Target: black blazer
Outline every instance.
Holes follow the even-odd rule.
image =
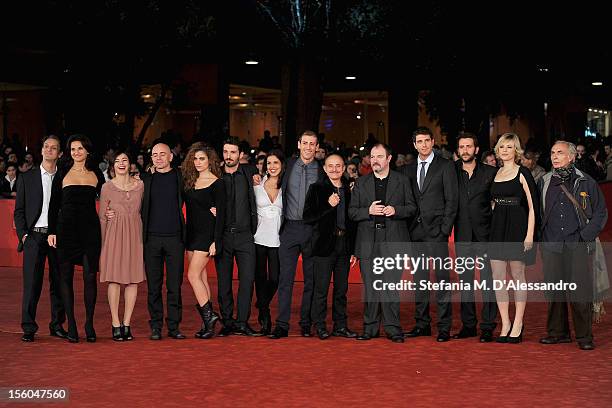
[[[492,198],[491,193],[491,187],[497,172],[497,168],[481,163],[477,159],[475,169],[470,180],[469,188],[463,181],[462,174],[463,174],[462,161],[458,159],[455,163],[457,173],[458,191],[458,209],[454,227],[454,240],[457,242],[469,242],[473,240],[472,238],[473,234],[479,242],[487,242],[489,238],[490,228],[492,213],[491,202]]]
[[[399,172],[390,170],[385,199],[384,203],[394,207],[396,214],[386,219],[385,237],[387,242],[406,243],[411,239],[407,226],[406,221],[416,213],[416,204],[410,186],[409,180]],[[360,258],[367,259],[371,256],[375,235],[375,228],[374,217],[369,214],[369,207],[375,199],[374,173],[370,173],[357,179],[354,186],[349,207],[349,215],[352,220],[358,223],[355,245],[355,255]]]
[[[452,162],[439,156],[435,155],[433,160],[428,169],[424,182],[423,193],[419,189],[417,179],[417,172],[418,160],[411,164],[400,168],[404,175],[408,177],[417,206],[417,212],[414,217],[409,223],[409,229],[411,233],[421,224],[427,241],[442,241],[448,238],[452,230],[457,211],[458,199],[458,192],[456,171]]]
[[[26,172],[19,175],[15,184],[17,193],[14,212],[14,222],[19,240],[17,249],[20,253],[23,248],[22,240],[24,235],[29,234],[40,216],[43,205],[43,192],[40,168],[37,166]]]
[[[239,165],[237,172],[241,174],[245,177],[248,184],[248,200],[250,219],[250,228],[253,235],[256,233],[258,222],[257,209],[253,185],[253,175],[257,174],[257,168],[253,166],[249,165]],[[225,226],[229,225],[226,219]],[[230,194],[229,190],[226,194]]]
[[[288,190],[287,186],[290,175],[297,160],[299,156],[293,156],[287,160],[286,168],[281,182],[283,205],[283,223],[286,218],[287,207],[286,203],[288,202],[287,196]],[[321,181],[327,177],[320,162],[318,164],[318,173],[319,173],[317,181]]]
[[[11,193],[16,192],[17,190],[17,181],[21,176],[21,174],[18,175],[14,183],[13,182],[13,186],[11,189],[10,182],[0,174],[1,179],[0,192],[2,196],[8,198],[12,198]]]
[[[315,256],[329,256],[334,250],[337,236],[335,235],[336,221],[338,206],[332,208],[328,201],[330,195],[336,191],[328,177],[311,185],[307,194],[304,209],[304,214],[303,218],[305,223],[313,224],[312,243],[312,254]],[[343,177],[342,179],[345,201],[345,217],[347,240],[349,245],[348,254],[354,254],[354,244],[356,228],[356,224],[349,218],[349,205],[351,198],[351,193],[349,185]]]
[[[151,194],[151,185],[153,177],[153,174],[146,172],[140,174],[140,176],[144,184],[144,189],[141,210],[141,214],[143,226],[143,243],[147,241],[149,222],[149,218]],[[180,214],[179,218],[181,227],[181,239],[183,243],[186,243],[186,234],[185,219],[183,211],[184,198],[183,195],[184,191],[183,184],[183,178],[180,170],[175,168],[177,179],[177,193],[178,205]]]

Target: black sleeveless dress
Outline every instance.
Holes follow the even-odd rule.
[[[224,183],[222,179],[218,179],[209,186],[201,189],[192,189],[185,192],[187,240],[186,249],[190,251],[194,250],[208,252],[211,244],[214,240],[217,253],[221,252],[221,243],[223,236],[225,212],[225,203],[226,195]],[[216,207],[217,215],[216,218],[210,211],[211,207]]]
[[[495,203],[492,215],[490,234],[489,258],[493,260],[522,261],[528,264],[533,264],[535,260],[535,242],[532,250],[524,252],[524,242],[528,227],[529,205],[523,186],[519,180],[522,173],[529,185],[534,208],[537,212],[537,206],[535,186],[535,182],[529,171],[524,171],[522,165],[516,175],[512,180],[501,182],[492,182],[491,195]]]
[[[57,250],[59,263],[70,262],[76,265],[82,265],[84,255],[86,256],[92,270],[97,271],[101,247],[101,236],[100,223],[96,209],[96,202],[97,192],[95,186],[71,185],[63,188],[61,206],[58,217],[57,232]]]
[[[75,265],[83,265],[83,256],[86,256],[91,271],[97,272],[99,268],[99,260],[101,248],[101,233],[100,222],[96,207],[96,200],[104,180],[101,172],[95,172],[98,179],[98,186],[82,185],[71,185],[62,187],[63,179],[66,173],[58,171],[53,180],[51,198],[49,206],[49,234],[57,235],[57,252],[59,264],[69,262]]]

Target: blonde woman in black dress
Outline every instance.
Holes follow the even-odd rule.
[[[510,132],[501,136],[494,149],[497,157],[503,164],[497,173],[491,188],[491,194],[493,198],[493,209],[491,225],[489,254],[494,282],[506,282],[507,264],[509,264],[513,282],[519,285],[525,283],[525,265],[535,264],[535,250],[534,243],[538,205],[537,188],[529,169],[519,164],[523,153],[518,136]],[[522,342],[523,318],[526,306],[527,290],[514,290],[515,308],[515,317],[512,323],[509,314],[509,297],[506,284],[495,291],[502,324],[502,329],[497,341],[501,343],[518,343]]]
[[[208,283],[206,267],[211,257],[221,252],[221,244],[223,236],[223,225],[225,206],[225,188],[221,176],[218,157],[215,151],[202,143],[195,143],[191,147],[181,167],[184,181],[186,212],[187,241],[186,246],[189,261],[188,274],[188,279],[194,291],[197,301],[196,307],[202,319],[201,330],[194,335],[198,338],[205,339],[213,337],[215,324],[219,319],[218,314],[213,311],[210,288]]]

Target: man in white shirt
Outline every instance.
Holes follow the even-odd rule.
[[[43,141],[42,155],[43,159],[40,167],[35,167],[17,178],[17,194],[14,215],[14,220],[19,240],[18,251],[23,251],[23,280],[22,327],[23,331],[22,342],[32,342],[39,327],[35,320],[37,307],[42,289],[44,274],[45,260],[48,260],[51,304],[51,320],[49,327],[51,336],[65,338],[67,334],[62,325],[65,320],[65,313],[59,289],[59,276],[56,251],[47,244],[48,213],[52,181],[57,169],[56,165],[60,152],[60,141],[57,136],[49,135]]]

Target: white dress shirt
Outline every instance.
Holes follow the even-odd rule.
[[[425,162],[425,177],[426,177],[428,170],[428,169],[434,158],[434,152],[432,151],[428,157],[424,160],[421,159],[420,156],[417,156],[418,160],[417,171],[417,178],[418,186],[421,187],[424,180],[420,180],[420,173],[422,164],[421,163]]]
[[[5,179],[9,182],[10,186],[10,190],[8,191],[12,191],[17,178],[17,177],[11,180],[8,175],[5,175]]]
[[[260,184],[254,187],[254,191],[258,217],[258,223],[257,230],[254,236],[254,241],[256,244],[268,247],[280,247],[280,242],[279,233],[282,217],[282,190],[279,189],[278,194],[274,202],[271,201],[264,187],[267,177],[265,177]]]
[[[54,169],[52,173],[46,171],[41,163],[40,168],[42,185],[43,195],[43,203],[41,213],[39,218],[34,226],[35,227],[48,227],[48,218],[49,204],[51,196],[51,188],[53,179],[56,173],[57,169]]]

